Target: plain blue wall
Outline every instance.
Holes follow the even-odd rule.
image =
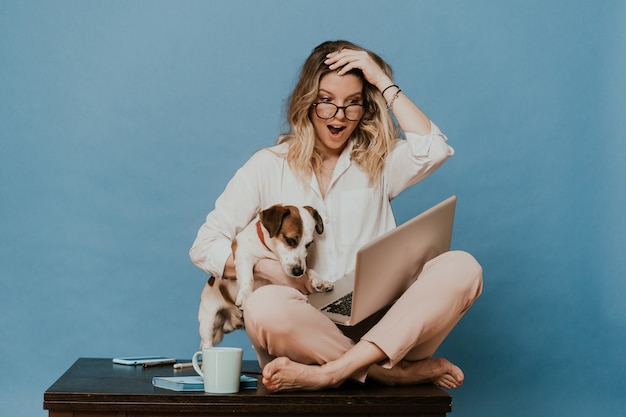
[[[187,253],[199,226],[233,172],[258,148],[272,144],[282,128],[283,106],[302,62],[314,46],[326,39],[346,38],[381,53],[396,69],[396,81],[443,130],[458,153],[440,171],[393,202],[400,222],[452,193],[460,196],[453,246],[471,251],[485,267],[485,293],[441,347],[441,353],[466,370],[466,385],[454,392],[453,416],[625,415],[626,399],[622,389],[626,341],[625,180],[626,38],[626,6],[620,1],[339,1],[1,1],[0,6],[0,358],[0,414],[10,416],[42,416],[43,392],[79,357],[160,354],[189,358],[198,346],[196,311],[205,274],[191,265]],[[254,357],[245,335],[236,332],[225,343],[245,346],[248,359]]]

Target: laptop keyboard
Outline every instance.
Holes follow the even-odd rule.
[[[324,311],[328,311],[329,312],[346,316],[350,316],[351,312],[352,300],[352,292],[347,294],[334,302],[321,309]]]

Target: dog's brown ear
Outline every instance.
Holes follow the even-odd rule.
[[[266,229],[269,233],[270,237],[276,236],[280,230],[283,220],[289,213],[289,209],[282,205],[277,204],[270,207],[264,210],[260,214],[260,220],[262,224]]]
[[[315,229],[318,234],[322,234],[324,230],[323,220],[322,218],[316,209],[310,206],[305,206],[304,208],[309,212],[314,219],[316,224]]]

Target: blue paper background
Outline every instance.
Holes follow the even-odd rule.
[[[399,222],[453,193],[459,196],[453,246],[471,251],[484,266],[486,290],[438,352],[464,368],[467,383],[454,393],[453,416],[625,415],[626,402],[621,385],[626,364],[625,200],[626,28],[626,4],[618,1],[364,1],[96,1],[3,1],[0,7],[0,351],[4,363],[0,379],[0,411],[7,416],[43,416],[43,392],[79,357],[104,357],[157,354],[190,357],[198,346],[196,311],[205,274],[190,264],[187,252],[202,221],[233,172],[257,149],[272,144],[283,128],[283,107],[304,58],[317,43],[344,37],[380,53],[396,69],[396,82],[446,133],[457,154],[429,179],[404,193],[394,203]],[[244,334],[236,332],[224,342],[245,347],[247,359],[255,357]]]

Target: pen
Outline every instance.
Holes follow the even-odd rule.
[[[165,359],[167,360],[148,362],[142,364],[143,368],[148,367],[161,365],[175,363],[176,361],[176,359]]]
[[[190,363],[177,363],[173,365],[173,368],[176,369],[183,369],[193,367],[193,363],[189,362]],[[202,362],[198,362],[198,365],[201,366],[202,364]]]

